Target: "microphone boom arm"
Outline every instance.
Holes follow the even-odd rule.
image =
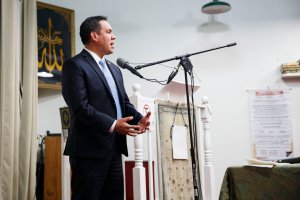
[[[191,56],[207,52],[219,49],[229,47],[234,46],[238,43],[232,43],[222,46],[206,50],[193,53],[179,56],[176,56],[172,58],[162,60],[155,62],[148,63],[143,65],[139,65],[135,67],[136,70],[140,69],[150,66],[162,63],[167,62],[174,60],[178,60],[183,58],[187,58]]]

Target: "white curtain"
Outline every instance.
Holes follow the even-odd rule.
[[[37,92],[37,61],[36,0],[1,0],[1,17],[0,70],[1,79],[0,84],[0,175],[0,199],[11,200],[34,199],[35,191],[35,176],[37,147],[36,124]]]

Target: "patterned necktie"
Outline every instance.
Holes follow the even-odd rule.
[[[103,74],[104,74],[109,86],[114,99],[117,111],[117,119],[118,119],[122,118],[122,113],[120,103],[119,97],[116,85],[113,77],[104,60],[100,60],[99,62],[101,70],[102,70]]]

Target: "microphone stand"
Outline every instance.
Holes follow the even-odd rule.
[[[142,69],[142,68],[162,63],[174,60],[180,60],[180,64],[183,66],[185,75],[185,84],[186,94],[187,106],[188,114],[189,130],[190,136],[191,152],[192,170],[193,176],[194,196],[195,200],[199,200],[199,195],[202,197],[202,193],[200,195],[199,191],[196,173],[196,161],[194,145],[191,119],[190,106],[189,94],[188,83],[188,78],[187,73],[188,75],[188,72],[191,77],[192,73],[193,66],[189,58],[191,56],[223,48],[234,46],[237,44],[235,43],[231,43],[226,45],[206,50],[193,53],[175,57],[159,61],[146,64],[137,66],[136,65],[135,69]],[[200,182],[200,178],[198,178],[199,180]]]

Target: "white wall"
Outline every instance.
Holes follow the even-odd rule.
[[[194,97],[198,103],[203,95],[209,96],[213,114],[212,137],[217,191],[219,191],[225,170],[228,166],[246,164],[245,158],[251,157],[250,146],[249,117],[247,89],[292,88],[293,125],[295,148],[295,155],[300,157],[300,111],[300,79],[285,81],[281,80],[280,67],[282,63],[300,60],[300,25],[300,1],[296,0],[251,0],[235,0],[227,1],[233,6],[230,12],[212,17],[201,13],[201,6],[209,1],[194,0],[190,1],[156,0],[149,1],[137,0],[126,1],[118,0],[103,1],[99,0],[70,0],[66,1],[56,0],[44,0],[46,2],[75,10],[76,53],[83,49],[78,35],[80,23],[87,17],[93,15],[107,15],[117,37],[115,53],[108,58],[114,61],[120,56],[131,62],[151,62],[173,57],[179,55],[196,52],[224,45],[233,42],[237,42],[237,46],[223,49],[191,57],[197,79],[196,83],[202,85]],[[61,132],[58,108],[65,105],[59,91],[39,90],[38,121],[38,134],[43,133],[47,130],[54,132]],[[127,92],[130,97],[132,93],[131,86],[137,82],[141,83],[144,96],[154,96],[163,86],[142,80],[127,71],[123,71]],[[171,70],[160,66],[153,66],[140,71],[145,77],[163,80],[167,78]],[[180,71],[175,79],[179,81],[184,81],[183,71]],[[170,66],[176,66],[178,61],[166,63]]]

